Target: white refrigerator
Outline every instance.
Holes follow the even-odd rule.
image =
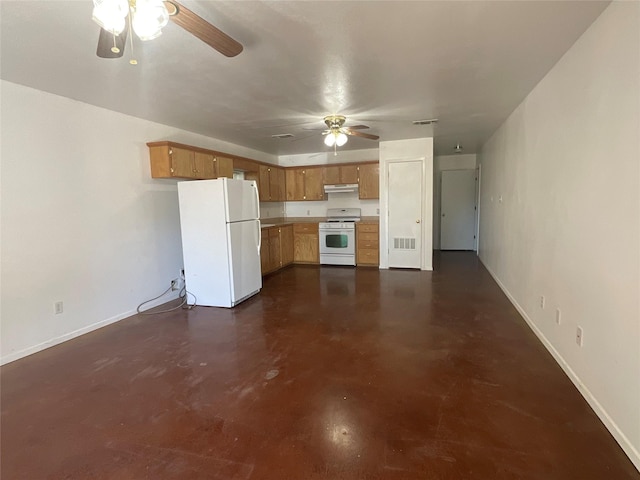
[[[256,182],[250,181],[221,178],[212,180],[184,181],[178,183],[179,205],[186,289],[195,299],[196,305],[223,307],[233,307],[258,292],[262,286],[260,254],[261,228],[259,218],[259,200]]]

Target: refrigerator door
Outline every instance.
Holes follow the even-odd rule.
[[[229,262],[231,273],[231,306],[234,306],[250,296],[258,293],[262,286],[261,266],[259,252],[259,245],[261,232],[259,219],[227,224],[229,251]]]
[[[257,186],[255,181],[229,179],[225,178],[224,181],[226,192],[226,214],[227,222],[232,222],[259,219],[259,202]]]

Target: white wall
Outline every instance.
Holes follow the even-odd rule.
[[[640,178],[640,41],[640,2],[615,2],[610,5],[482,148],[480,256],[529,324],[546,345],[640,470]],[[584,345],[578,348],[575,339],[577,326],[584,328]],[[556,307],[561,310],[561,325],[555,324]],[[547,305],[543,310],[538,301],[543,294]]]
[[[433,210],[433,243],[434,249],[440,249],[440,235],[441,213],[441,173],[445,170],[463,170],[476,168],[476,154],[457,154],[455,155],[438,156],[434,157]]]
[[[178,273],[182,263],[176,180],[151,180],[147,141],[170,140],[205,147],[276,163],[275,157],[213,139],[117,113],[11,83],[1,81],[1,219],[2,231],[1,254],[1,362],[5,363],[133,314],[138,304],[163,292]],[[54,316],[53,303],[64,301],[64,313]]]
[[[432,270],[433,246],[432,242],[433,232],[433,138],[421,138],[417,139],[386,141],[380,142],[380,269],[389,269],[388,252],[388,240],[389,232],[387,219],[388,215],[388,164],[395,161],[406,160],[421,160],[423,165],[424,196],[422,205],[423,217],[421,222],[423,226],[421,265],[421,270]]]

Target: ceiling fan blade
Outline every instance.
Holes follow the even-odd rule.
[[[99,58],[119,58],[123,56],[128,30],[128,25],[125,25],[125,29],[120,34],[115,36],[115,45],[114,44],[114,35],[110,32],[102,28],[100,30],[97,49],[96,53]],[[111,49],[115,46],[119,50],[118,52],[115,52]]]
[[[172,21],[227,57],[234,57],[243,51],[243,46],[238,42],[202,18],[174,0],[164,2],[169,12]]]
[[[348,135],[350,135],[364,138],[374,140],[378,140],[380,136],[360,132],[358,131],[352,131],[348,128],[344,128],[343,131]]]
[[[347,127],[348,129],[353,130],[365,129],[369,129],[370,127],[366,125],[354,125],[356,126],[351,126]]]

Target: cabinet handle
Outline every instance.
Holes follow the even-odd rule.
[[[302,198],[306,200],[306,196],[302,196],[304,197]]]
[[[171,168],[170,171],[172,173],[174,173],[174,168]]]
[[[171,148],[169,151],[170,156],[171,155],[173,154],[173,150]]]

